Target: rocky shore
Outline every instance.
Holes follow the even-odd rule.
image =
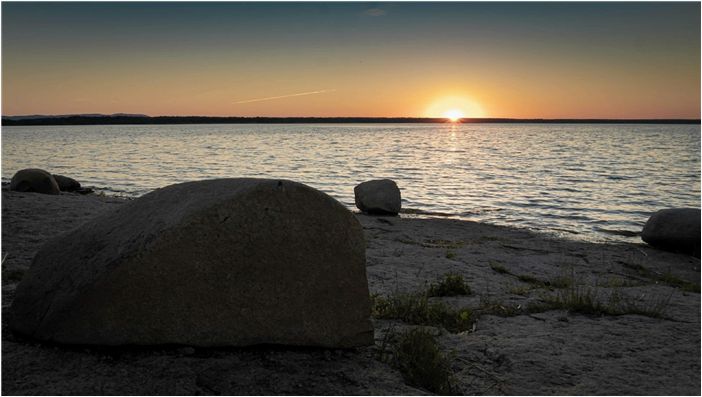
[[[352,349],[292,348],[280,346],[260,346],[248,348],[201,348],[177,346],[102,348],[43,344],[13,335],[8,328],[8,311],[18,285],[38,249],[51,238],[79,226],[87,220],[123,205],[126,200],[95,195],[22,193],[2,191],[2,389],[5,394],[194,394],[424,394],[451,392],[457,394],[629,394],[697,395],[700,391],[700,258],[661,251],[643,244],[599,244],[561,240],[522,230],[443,218],[426,219],[355,214],[365,230],[367,279],[373,301],[374,346]],[[403,352],[393,345],[394,336],[419,328],[432,335],[445,362],[450,390],[435,387],[410,376],[396,356]],[[467,287],[457,293],[436,292],[449,275]],[[458,320],[444,321],[459,312]]]

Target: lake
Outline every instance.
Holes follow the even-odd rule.
[[[417,124],[231,125],[123,125],[2,127],[2,179],[7,182],[18,169],[34,167],[69,176],[101,192],[135,197],[173,183],[210,178],[235,177],[285,178],[301,182],[322,190],[353,209],[353,187],[362,181],[378,178],[393,178],[402,190],[403,207],[420,216],[439,215],[526,228],[589,241],[640,241],[637,236],[651,212],[668,207],[700,207],[700,125],[563,124]]]

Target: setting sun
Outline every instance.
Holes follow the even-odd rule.
[[[456,122],[460,120],[460,119],[464,117],[464,115],[462,111],[457,109],[452,109],[445,112],[444,115],[447,118],[452,122]]]
[[[435,100],[425,111],[425,117],[442,118],[447,118],[453,123],[465,118],[478,118],[485,117],[485,113],[482,107],[476,102],[468,97],[460,96],[448,96]]]

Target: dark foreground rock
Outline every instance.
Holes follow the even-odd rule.
[[[653,214],[644,226],[641,236],[644,241],[653,246],[666,250],[691,254],[698,256],[700,255],[700,222],[701,220],[700,209],[690,208],[674,208],[661,210]]]
[[[173,185],[153,192],[111,211],[44,245],[36,255],[28,272],[18,286],[12,308],[11,329],[17,333],[42,340],[73,344],[110,345],[180,344],[198,346],[273,344],[349,347],[373,344],[373,330],[369,319],[370,306],[365,268],[365,245],[362,227],[352,214],[334,199],[305,185],[288,181],[253,179],[223,179]]]
[[[9,190],[21,192],[32,192],[57,195],[60,191],[59,187],[54,177],[46,171],[39,169],[24,169],[19,171],[12,177]]]
[[[54,174],[53,176],[57,183],[61,191],[70,192],[78,191],[81,189],[81,185],[79,182],[72,178],[61,175]]]
[[[397,215],[401,209],[401,196],[400,191],[396,183],[389,179],[382,179],[363,182],[354,188],[355,202],[356,206],[362,211],[370,214],[391,215]]]

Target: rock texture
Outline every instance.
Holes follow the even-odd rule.
[[[355,202],[356,206],[362,211],[371,214],[385,214],[394,215],[398,214],[401,208],[401,196],[400,191],[396,183],[389,179],[382,179],[380,180],[373,180],[364,182],[358,185],[354,188]]]
[[[71,192],[81,190],[81,185],[79,182],[72,178],[61,175],[54,174],[53,176],[57,183],[61,191]]]
[[[700,224],[701,218],[700,209],[690,208],[674,208],[661,210],[653,214],[644,226],[641,236],[644,241],[651,245],[665,250],[681,252],[692,254],[700,256]]]
[[[36,255],[29,270],[17,288],[10,326],[13,331],[42,340],[73,344],[124,345],[180,344],[197,346],[250,345],[263,343],[336,347],[351,347],[374,343],[365,266],[365,245],[362,228],[353,215],[334,199],[305,185],[289,181],[256,179],[222,179],[180,184],[157,190],[93,220],[43,246]]]
[[[60,190],[56,181],[52,175],[46,171],[39,169],[24,169],[19,171],[12,177],[9,190],[23,192],[33,192],[47,194],[59,194]]]

